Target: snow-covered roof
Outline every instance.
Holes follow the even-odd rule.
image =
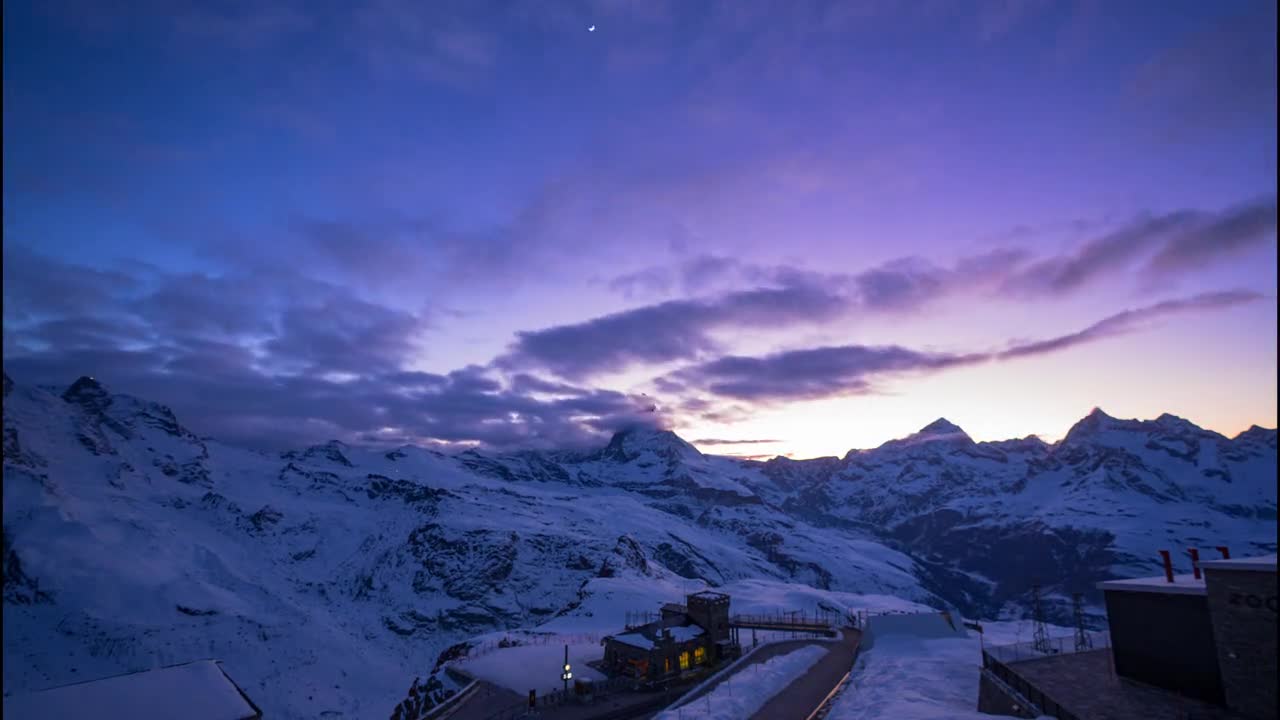
[[[6,719],[77,720],[92,718],[99,720],[166,720],[180,717],[189,720],[244,720],[262,717],[259,711],[223,671],[218,661],[205,660],[58,687],[28,694],[10,696],[3,698],[3,714]]]
[[[687,625],[683,626],[678,626],[667,628],[675,642],[686,642],[704,634],[704,630],[700,627],[696,625]]]
[[[642,634],[638,633],[628,633],[626,634],[613,636],[612,639],[618,642],[645,650],[652,650],[654,647],[654,642],[650,639]]]
[[[640,632],[634,632],[613,636],[613,640],[641,649],[650,650],[654,648],[662,632],[669,632],[674,642],[683,643],[694,639],[704,634],[704,629],[695,624],[681,625],[662,628],[656,623],[644,627]]]
[[[1106,581],[1098,583],[1097,587],[1105,591],[1120,591],[1198,595],[1206,595],[1205,583],[1203,578],[1197,579],[1191,574],[1175,575],[1173,583],[1169,583],[1164,575],[1149,577]]]
[[[1224,559],[1204,561],[1199,562],[1201,569],[1226,570],[1240,570],[1266,572],[1277,572],[1277,554],[1245,558]]]

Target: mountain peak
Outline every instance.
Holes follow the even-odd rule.
[[[700,458],[701,454],[697,449],[672,431],[649,426],[638,425],[623,429],[615,433],[604,450],[605,457],[623,462],[627,462],[634,459],[644,452],[649,451],[671,460]]]
[[[1156,420],[1156,424],[1171,428],[1197,428],[1196,424],[1186,418],[1179,418],[1179,416],[1169,413],[1161,413]]]
[[[1086,415],[1084,419],[1097,421],[1114,420],[1115,418],[1106,413],[1101,407],[1095,407]]]
[[[974,444],[972,440],[963,429],[944,418],[940,418],[927,425],[919,431],[901,439],[891,440],[881,445],[881,448],[898,448],[903,449],[921,446],[950,448],[965,447]]]
[[[938,418],[917,432],[916,435],[944,435],[960,433],[965,433],[960,427],[943,418]]]
[[[76,404],[86,409],[100,411],[111,403],[110,393],[95,379],[89,376],[82,376],[73,383],[61,396],[63,400],[69,403]]]
[[[1234,439],[1238,441],[1269,443],[1273,445],[1276,442],[1277,432],[1276,428],[1264,428],[1254,423],[1250,428],[1238,434]]]

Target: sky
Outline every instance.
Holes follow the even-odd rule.
[[[672,429],[705,451],[746,456],[816,457],[876,446],[946,416],[979,441],[1038,435],[1052,442],[1096,406],[1117,417],[1153,418],[1167,411],[1227,435],[1277,423],[1276,3],[1257,0],[1110,3],[1085,0],[844,0],[633,0],[281,2],[12,0],[3,4],[3,351],[5,372],[19,382],[66,385],[80,376],[168,405],[198,434],[273,450],[337,438],[348,443],[478,445],[490,448],[589,447],[634,424]]]

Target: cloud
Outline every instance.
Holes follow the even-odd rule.
[[[630,299],[667,295],[673,287],[674,283],[671,270],[663,267],[651,267],[617,276],[608,282],[609,289],[620,294],[625,298]]]
[[[1029,252],[1014,248],[999,248],[978,254],[962,257],[951,267],[941,267],[926,259],[912,256],[895,259],[856,274],[818,272],[787,265],[763,265],[721,256],[702,254],[671,265],[651,267],[618,276],[609,283],[609,287],[627,297],[668,294],[679,286],[687,294],[705,293],[710,290],[740,289],[746,286],[776,285],[821,287],[844,294],[850,307],[872,312],[914,311],[949,295],[989,286],[1002,280],[1028,259]]]
[[[281,312],[277,335],[265,343],[265,349],[275,363],[287,368],[310,373],[337,372],[357,373],[384,372],[396,369],[412,358],[418,349],[418,341],[427,327],[427,319],[415,314],[374,304],[350,296],[329,298],[319,303],[293,306]]]
[[[488,368],[472,365],[442,375],[412,370],[431,316],[367,301],[347,289],[280,271],[273,274],[137,276],[76,266],[6,246],[5,272],[20,280],[6,285],[5,370],[22,382],[65,384],[88,373],[116,390],[166,402],[197,432],[262,448],[329,439],[398,438],[495,446],[574,446],[601,442],[613,430],[638,424],[665,426],[668,419],[647,396],[580,387],[518,372],[507,381]],[[45,287],[66,290],[62,296],[45,294]],[[30,270],[41,271],[35,283]]]
[[[229,442],[269,450],[335,438],[350,442],[411,440],[415,442],[475,443],[494,448],[527,447],[563,448],[593,446],[604,442],[613,431],[641,424],[665,428],[669,421],[647,398],[608,390],[578,388],[569,396],[540,400],[472,367],[442,377],[410,373],[371,374],[340,382],[309,375],[275,376],[249,368],[250,357],[239,348],[229,347],[218,353],[206,348],[174,358],[172,351],[156,348],[133,352],[104,349],[24,353],[5,359],[6,371],[19,382],[65,385],[81,374],[91,374],[111,389],[165,402],[195,431]]]
[[[962,257],[951,268],[944,268],[920,257],[907,257],[891,261],[853,276],[852,281],[862,309],[875,312],[916,311],[942,298],[985,288],[1002,281],[1026,261],[1029,255],[1026,251],[1012,248],[999,248],[979,254]]]
[[[696,445],[714,446],[733,445],[764,444],[771,444],[784,442],[783,440],[773,439],[725,439],[706,438],[690,441]]]
[[[1236,206],[1208,219],[1200,225],[1171,238],[1150,261],[1147,268],[1149,272],[1163,274],[1196,270],[1213,261],[1274,241],[1277,227],[1277,199],[1273,196]]]
[[[1168,316],[1190,312],[1224,309],[1260,300],[1261,294],[1247,291],[1223,291],[1163,302],[1112,315],[1077,332],[1040,341],[1026,342],[997,352],[948,353],[926,352],[894,345],[884,346],[843,345],[784,351],[762,356],[728,356],[682,368],[660,379],[665,390],[682,393],[703,392],[721,398],[757,403],[806,400],[873,392],[877,380],[912,373],[931,373],[994,361],[1005,361],[1063,351],[1076,346],[1142,330],[1149,322]],[[714,402],[695,400],[702,412],[715,412]]]
[[[23,314],[36,312],[48,314],[68,314],[93,312],[112,305],[140,290],[141,284],[135,276],[117,270],[96,268],[61,263],[35,251],[17,241],[6,239],[3,245],[3,289],[5,324]]]
[[[932,371],[987,360],[985,355],[969,356],[920,352],[897,346],[871,346],[849,345],[786,351],[760,357],[728,356],[677,371],[673,375],[684,383],[718,396],[747,401],[763,402],[783,400],[803,400],[868,392],[871,388],[870,377],[919,370]]]
[[[1274,240],[1276,224],[1276,199],[1272,195],[1213,212],[1186,209],[1160,214],[1145,214],[1082,244],[1072,252],[1031,263],[1021,270],[1009,274],[1002,282],[1002,293],[1016,297],[1065,295],[1079,290],[1107,275],[1118,275],[1142,263],[1147,279],[1197,272],[1210,263],[1229,258]]]
[[[1194,311],[1223,309],[1256,301],[1264,297],[1259,293],[1247,291],[1226,291],[1213,293],[1207,293],[1184,299],[1166,301],[1145,307],[1114,314],[1078,332],[1042,341],[1021,344],[1007,350],[995,354],[995,359],[1004,360],[1053,353],[1083,344],[1114,336],[1131,333],[1140,330],[1144,323],[1165,316]]]
[[[1071,253],[1042,260],[1009,277],[1004,284],[1004,290],[1015,295],[1061,295],[1077,290],[1104,274],[1116,274],[1127,268],[1136,259],[1147,253],[1162,241],[1194,226],[1201,216],[1198,212],[1184,210],[1171,213],[1143,216],[1099,237],[1087,241]]]
[[[537,367],[567,379],[576,380],[608,372],[620,371],[636,364],[656,365],[675,361],[692,359],[720,349],[709,333],[717,328],[736,327],[756,328],[826,321],[847,311],[849,305],[844,297],[819,284],[797,283],[780,287],[755,289],[726,293],[710,299],[669,301],[599,317],[585,322],[520,333],[511,349],[497,361],[498,366],[510,370]]]
[[[962,256],[947,266],[919,256],[901,257],[852,274],[822,273],[785,265],[761,265],[723,256],[702,254],[667,265],[652,266],[618,276],[608,285],[627,297],[666,296],[683,287],[685,294],[771,284],[816,284],[844,294],[851,310],[879,313],[916,312],[939,300],[967,293],[988,293],[1013,299],[1066,296],[1107,278],[1137,273],[1148,281],[1199,272],[1212,263],[1236,258],[1252,249],[1274,242],[1276,229],[1276,198],[1274,193],[1214,211],[1187,208],[1161,213],[1144,213],[1119,224],[1075,220],[1047,229],[1055,232],[1090,233],[1069,252],[1038,258],[1030,247],[1020,247],[1012,242],[1029,240],[1035,233],[1028,229],[1000,238],[1001,247]]]

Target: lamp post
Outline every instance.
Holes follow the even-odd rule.
[[[565,644],[565,652],[562,676],[562,680],[564,684],[564,691],[567,696],[568,682],[572,677],[571,666],[569,662],[569,646]]]

